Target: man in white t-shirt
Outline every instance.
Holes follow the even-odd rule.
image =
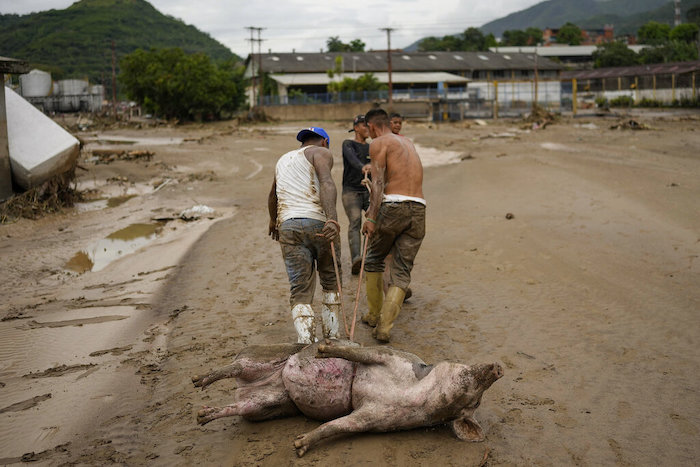
[[[337,219],[336,205],[337,191],[331,176],[333,158],[329,148],[329,135],[320,127],[311,127],[301,130],[297,135],[297,140],[301,142],[302,146],[281,156],[276,165],[275,177],[268,199],[268,206],[270,218],[269,235],[280,244],[290,284],[290,302],[294,326],[300,343],[311,343],[316,341],[315,333],[316,323],[312,303],[316,281],[315,272],[317,268],[323,290],[322,311],[322,321],[323,337],[330,338],[339,338],[339,322],[340,300],[330,244],[333,240],[340,269],[340,229]]]

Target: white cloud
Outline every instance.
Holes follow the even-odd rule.
[[[247,26],[263,27],[261,50],[282,52],[297,51],[312,52],[325,49],[327,38],[337,35],[344,43],[358,38],[366,43],[368,49],[386,49],[386,33],[379,28],[390,27],[395,29],[392,33],[392,48],[405,47],[425,36],[441,36],[460,32],[469,27],[477,27],[490,21],[539,3],[540,0],[409,0],[404,1],[376,0],[350,5],[346,1],[334,0],[323,2],[308,0],[291,0],[283,2],[264,0],[255,2],[236,0],[232,1],[216,0],[150,0],[151,4],[162,13],[175,17],[204,31],[239,55],[246,56],[251,50]],[[68,8],[75,0],[0,0],[0,13],[26,14],[31,12]]]

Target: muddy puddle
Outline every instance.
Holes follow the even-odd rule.
[[[128,195],[118,196],[107,198],[101,198],[78,203],[75,203],[75,207],[78,212],[86,212],[99,210],[107,208],[113,208],[121,205],[127,201],[137,196],[137,194],[130,194]]]
[[[162,230],[163,223],[148,224],[144,223],[136,223],[112,233],[103,239],[83,250],[78,251],[65,265],[66,269],[79,273],[91,271],[95,272],[103,269],[112,262],[135,251],[153,241]]]
[[[455,151],[447,151],[434,148],[426,147],[415,144],[415,147],[420,157],[423,167],[438,166],[459,163],[462,159],[463,153]]]

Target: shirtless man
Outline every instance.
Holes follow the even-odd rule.
[[[373,140],[370,146],[371,172],[371,187],[370,204],[362,232],[369,237],[369,246],[365,266],[367,273],[366,287],[369,310],[362,318],[363,322],[375,327],[372,335],[379,341],[388,342],[393,323],[400,311],[406,291],[410,283],[410,275],[415,258],[425,234],[425,202],[422,189],[423,171],[420,159],[413,144],[409,139],[392,133],[387,113],[381,109],[373,109],[366,114],[365,119]],[[390,283],[385,298],[382,287],[382,277],[385,257],[393,250],[394,258],[390,268]]]
[[[333,157],[329,149],[329,137],[323,128],[313,127],[300,130],[296,139],[301,142],[301,147],[282,155],[276,165],[275,176],[268,199],[269,218],[269,234],[273,239],[279,241],[290,284],[290,303],[293,322],[298,338],[297,342],[308,344],[316,341],[315,332],[316,326],[315,315],[311,305],[316,283],[315,269],[317,269],[323,291],[321,312],[323,337],[328,338],[339,338],[339,325],[340,299],[330,244],[333,240],[337,258],[340,259],[339,227],[336,210],[336,188],[331,176]]]

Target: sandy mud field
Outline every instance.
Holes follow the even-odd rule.
[[[506,374],[486,392],[476,415],[487,435],[483,443],[460,442],[445,425],[396,433],[367,433],[330,439],[298,459],[292,445],[296,436],[320,425],[302,416],[253,424],[234,416],[198,427],[195,414],[201,406],[232,403],[232,380],[221,381],[202,391],[193,387],[190,377],[226,364],[246,345],[295,341],[288,303],[288,284],[278,245],[267,236],[267,198],[277,157],[296,146],[295,133],[301,127],[319,123],[329,131],[335,160],[333,175],[339,188],[342,175],[341,143],[349,125],[335,122],[292,122],[238,126],[231,122],[80,132],[85,146],[77,181],[92,199],[62,213],[0,226],[0,456],[0,465],[223,465],[693,465],[700,462],[700,128],[699,114],[646,113],[633,116],[649,130],[611,130],[618,118],[566,119],[535,132],[521,121],[431,125],[409,121],[402,132],[416,142],[425,166],[424,190],[427,201],[427,233],[413,272],[413,297],[404,305],[392,333],[392,347],[415,353],[427,362],[501,363]],[[342,240],[345,306],[352,309],[358,279],[350,274],[346,237]],[[359,323],[355,338],[364,345],[375,345],[367,327]],[[348,224],[339,198],[338,211],[344,236]],[[112,148],[123,157],[96,157]],[[134,151],[151,157],[124,157]],[[318,287],[314,305],[320,310]]]

